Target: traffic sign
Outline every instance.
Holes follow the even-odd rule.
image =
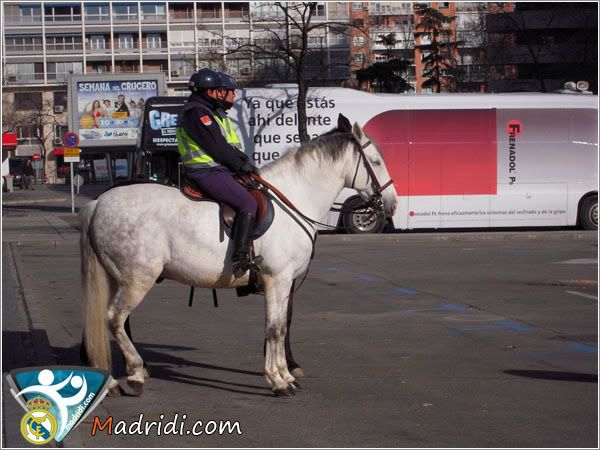
[[[40,154],[38,153],[34,153],[33,156],[33,160],[36,161],[40,159]]]
[[[65,148],[64,151],[64,162],[80,162],[80,149],[78,148]]]
[[[78,147],[79,143],[79,136],[77,133],[70,131],[65,134],[63,138],[63,146],[69,148],[74,148]]]

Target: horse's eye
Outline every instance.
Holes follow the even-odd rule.
[[[375,166],[380,166],[381,164],[381,160],[377,160],[379,159],[375,160],[372,160],[372,164]]]

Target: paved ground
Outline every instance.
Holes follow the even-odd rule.
[[[107,398],[92,415],[134,422],[142,412],[147,420],[186,415],[188,428],[197,420],[239,420],[242,435],[162,436],[90,435],[91,417],[64,441],[65,446],[108,447],[539,447],[594,447],[598,445],[597,337],[597,233],[571,231],[491,233],[400,234],[370,237],[322,236],[309,277],[297,296],[292,336],[295,356],[307,372],[302,391],[291,400],[273,398],[262,376],[263,301],[258,295],[237,299],[231,292],[220,292],[220,308],[214,309],[208,292],[198,291],[193,308],[187,306],[187,288],[168,281],[156,286],[132,317],[133,336],[152,372],[143,397]],[[76,364],[80,333],[79,256],[73,217],[61,210],[24,209],[16,203],[3,208],[3,369],[42,364]],[[20,414],[4,385],[4,446],[23,446],[16,425]],[[115,355],[116,376],[124,376],[120,359]],[[49,201],[41,206],[56,208],[61,205]]]

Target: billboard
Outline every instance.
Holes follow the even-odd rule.
[[[98,150],[103,147],[102,151],[118,150],[129,146],[134,147],[137,142],[141,117],[146,102],[149,98],[165,94],[165,81],[163,73],[147,73],[142,74],[78,75],[71,76],[69,82],[69,130],[78,133],[80,140],[80,147],[84,150],[88,148]]]

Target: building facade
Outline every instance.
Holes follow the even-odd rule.
[[[3,24],[2,37],[3,131],[15,131],[18,138],[17,155],[28,156],[39,153],[43,156],[46,178],[50,182],[62,182],[66,170],[61,157],[61,138],[67,130],[66,101],[67,80],[70,74],[116,74],[160,72],[165,74],[169,95],[188,95],[187,82],[193,72],[205,67],[226,71],[245,84],[283,81],[277,75],[275,61],[239,50],[250,44],[260,45],[270,37],[270,30],[281,27],[281,12],[272,4],[264,2],[116,2],[49,2],[34,3],[2,2]],[[309,36],[308,48],[318,51],[319,59],[327,61],[329,69],[318,73],[320,81],[338,85],[349,77],[349,41],[346,28],[322,26]],[[349,4],[344,2],[319,2],[314,11],[313,24],[348,24]]]

